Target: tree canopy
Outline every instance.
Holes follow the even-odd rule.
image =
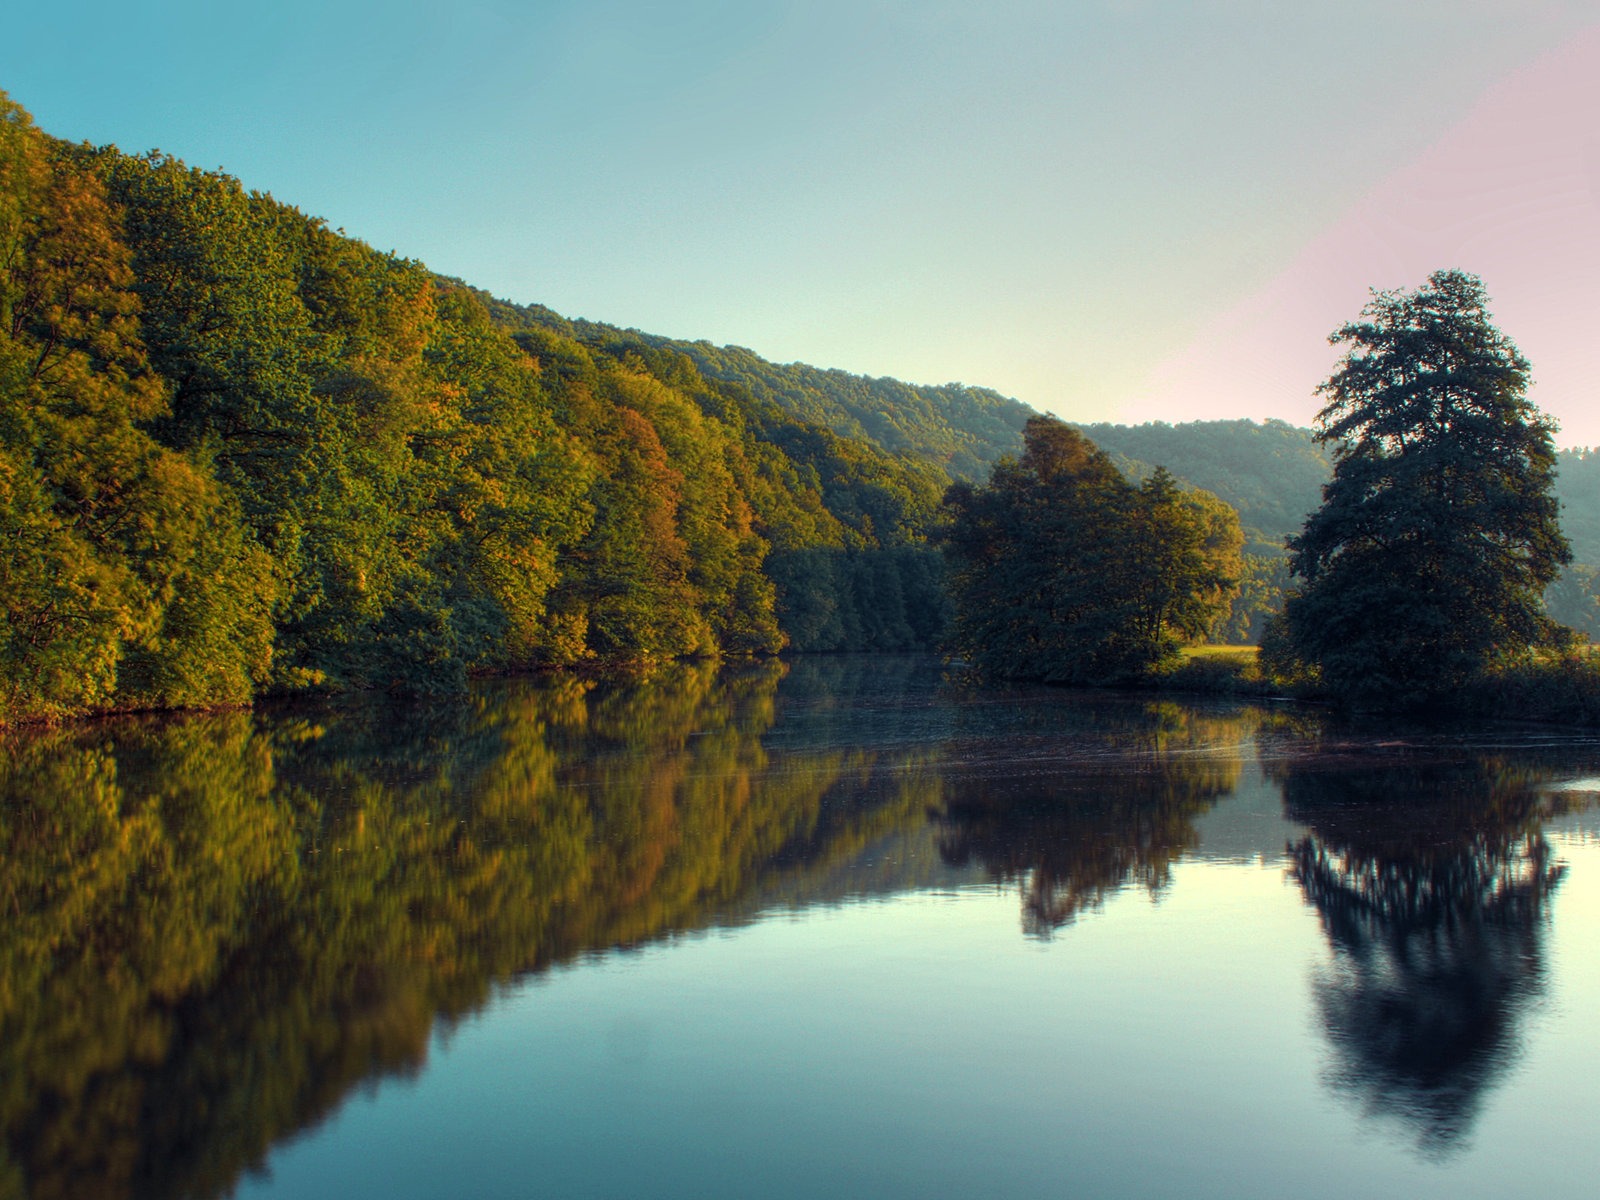
[[[1345,324],[1329,340],[1347,349],[1336,370],[1319,390],[1327,402],[1319,415],[1317,438],[1332,447],[1334,466],[1321,506],[1289,542],[1294,570],[1305,582],[1289,599],[1273,641],[1276,655],[1315,667],[1332,693],[1359,704],[1410,705],[1440,698],[1498,659],[1523,654],[1552,635],[1539,598],[1571,555],[1557,524],[1551,423],[1528,401],[1529,363],[1491,321],[1481,280],[1460,271],[1439,271],[1415,291],[1376,291],[1357,321]]]
[[[1162,469],[1138,486],[1129,482],[1094,444],[1067,424],[1042,415],[1027,422],[1023,456],[997,464],[987,485],[955,484],[945,496],[951,516],[945,548],[952,567],[953,647],[976,666],[997,676],[1074,683],[1106,682],[1140,676],[1174,657],[1182,641],[1198,639],[1227,607],[1239,578],[1241,536],[1236,512],[1209,494],[1184,490]]]

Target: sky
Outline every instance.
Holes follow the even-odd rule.
[[[1600,0],[984,0],[696,0],[460,1],[281,0],[271,5],[83,0],[8,13],[0,46],[0,86],[50,134],[138,152],[155,148],[238,179],[361,239],[513,300],[656,334],[747,346],[766,357],[928,383],[982,384],[1075,422],[1275,417],[1310,425],[1337,353],[1326,338],[1378,289],[1417,287],[1434,269],[1462,268],[1483,278],[1496,321],[1534,363],[1533,401],[1560,423],[1560,446],[1600,443]]]

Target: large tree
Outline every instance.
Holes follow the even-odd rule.
[[[1024,454],[1017,460],[1001,459],[985,487],[956,484],[945,497],[952,519],[946,542],[955,610],[951,643],[972,664],[1001,677],[1098,684],[1137,677],[1176,657],[1181,641],[1197,639],[1228,605],[1237,585],[1241,536],[1236,512],[1207,493],[1185,491],[1162,469],[1139,488],[1128,482],[1105,454],[1079,432],[1051,417],[1034,417],[1026,424]]]
[[[1571,556],[1557,522],[1551,423],[1528,401],[1529,363],[1492,323],[1480,279],[1459,271],[1440,271],[1415,291],[1376,291],[1356,322],[1343,325],[1329,340],[1347,351],[1319,392],[1327,401],[1319,415],[1317,438],[1332,448],[1334,468],[1321,505],[1288,544],[1302,587],[1289,598],[1275,639],[1280,653],[1314,667],[1332,693],[1357,704],[1388,706],[1428,703],[1456,689],[1497,659],[1525,654],[1550,634],[1539,597]]]

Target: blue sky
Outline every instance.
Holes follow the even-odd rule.
[[[992,0],[984,4],[864,0],[533,3],[106,4],[91,0],[9,14],[0,48],[0,84],[55,135],[167,152],[229,173],[352,234],[513,299],[652,332],[749,346],[767,356],[927,382],[981,383],[1076,420],[1278,415],[1308,423],[1330,361],[1325,334],[1361,307],[1367,286],[1409,286],[1446,265],[1482,273],[1503,326],[1535,361],[1537,401],[1563,422],[1562,444],[1600,442],[1591,376],[1600,297],[1586,270],[1600,242],[1600,0],[1352,0],[1287,4],[1265,0]]]

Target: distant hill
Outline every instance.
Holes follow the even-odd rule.
[[[672,339],[593,322],[568,319],[541,305],[514,305],[479,293],[502,324],[512,329],[539,328],[576,341],[616,361],[687,390],[707,389],[746,409],[773,413],[773,435],[785,420],[821,427],[952,479],[983,480],[996,459],[1020,452],[1022,428],[1035,409],[991,390],[955,384],[933,387],[798,364],[774,364],[748,349]],[[1331,457],[1310,430],[1277,420],[1234,420],[1134,424],[1090,423],[1077,426],[1136,480],[1163,465],[1184,484],[1212,492],[1238,510],[1250,554],[1275,558],[1321,500],[1321,487],[1331,473]],[[1576,563],[1600,568],[1600,450],[1560,451],[1556,491]],[[1587,568],[1571,576],[1571,603],[1552,595],[1552,612],[1567,623],[1600,633],[1600,603],[1591,598],[1600,574]]]
[[[819,449],[795,434],[800,426],[820,429],[878,452],[910,472],[927,472],[924,487],[938,488],[933,478],[982,481],[999,458],[1021,452],[1021,431],[1034,409],[991,390],[955,384],[931,387],[796,364],[775,364],[746,349],[679,340],[564,317],[543,306],[511,304],[477,293],[507,330],[537,330],[579,343],[627,370],[642,372],[696,399],[709,414],[738,412],[799,462],[811,461]],[[1255,640],[1289,582],[1284,544],[1321,500],[1321,488],[1331,474],[1331,457],[1310,430],[1277,420],[1234,420],[1128,425],[1097,423],[1078,425],[1130,477],[1141,480],[1162,465],[1184,484],[1211,492],[1238,510],[1246,535],[1247,569],[1243,590],[1225,626],[1213,632],[1227,641]],[[1572,543],[1576,563],[1546,598],[1553,617],[1592,636],[1600,638],[1600,451],[1571,450],[1559,455],[1557,487],[1564,530]],[[825,490],[829,505],[864,529],[874,528],[856,499]],[[797,648],[827,648],[832,634],[808,634],[806,623],[791,616],[787,629]],[[793,592],[780,556],[773,572]],[[796,559],[796,570],[817,571],[810,559]]]
[[[0,242],[0,523],[7,531],[0,627],[0,723],[62,719],[106,710],[242,704],[264,693],[363,687],[448,693],[477,672],[796,651],[899,650],[937,646],[947,615],[941,497],[952,480],[984,480],[995,462],[1018,451],[1032,408],[984,387],[915,384],[763,359],[753,352],[568,319],[540,305],[514,305],[349,238],[220,172],[50,138],[0,92]],[[1253,537],[1244,597],[1224,636],[1248,636],[1286,572],[1281,543],[1316,503],[1329,462],[1306,429],[1241,421],[1082,427],[1135,478],[1159,466],[1236,506]],[[1580,559],[1600,565],[1600,458],[1572,451],[1560,463],[1565,522]],[[1578,600],[1593,598],[1595,574],[1572,573]]]
[[[679,387],[690,383],[681,363],[693,364],[693,385],[707,387],[896,455],[935,465],[950,479],[983,481],[996,460],[1021,452],[1023,427],[1036,410],[990,389],[954,384],[916,385],[889,378],[873,378],[798,363],[776,364],[745,348],[674,339],[566,317],[540,305],[518,305],[479,293],[501,324],[510,329],[542,329],[573,340]],[[1132,477],[1142,478],[1161,465],[1188,484],[1208,490],[1234,506],[1257,549],[1277,548],[1318,503],[1330,463],[1310,431],[1278,421],[1235,420],[1129,426],[1104,423],[1078,426]],[[674,379],[673,359],[681,360]]]
[[[1263,423],[1242,419],[1171,424],[1156,422],[1137,425],[1090,424],[1077,426],[1094,442],[1114,457],[1125,472],[1139,478],[1161,465],[1187,483],[1211,492],[1236,507],[1242,524],[1257,542],[1275,546],[1301,527],[1305,516],[1321,502],[1321,487],[1331,473],[1329,459],[1310,431],[1274,419]]]
[[[565,317],[540,305],[517,305],[484,297],[499,319],[510,328],[542,327],[619,359],[652,359],[662,350],[689,360],[706,383],[772,406],[790,416],[886,451],[933,463],[953,479],[983,480],[996,459],[1021,452],[1023,425],[1037,410],[989,389],[954,384],[927,386],[793,363],[776,364],[743,347],[717,347],[706,341],[684,341]],[[1277,421],[1236,420],[1130,426],[1105,424],[1079,426],[1130,475],[1141,479],[1160,464],[1187,483],[1211,491],[1234,506],[1258,543],[1278,545],[1320,500],[1320,486],[1330,472],[1327,458],[1308,431]],[[660,378],[664,371],[657,362],[646,366]]]
[[[1331,459],[1310,430],[1279,421],[1234,420],[1128,426],[1101,423],[1077,426],[1111,456],[1125,472],[1140,478],[1160,464],[1189,484],[1213,492],[1239,510],[1242,524],[1269,544],[1277,544],[1300,528],[1305,516],[1321,502],[1321,487],[1331,472]],[[1562,524],[1577,562],[1600,565],[1600,450],[1578,449],[1559,451],[1556,493],[1562,507]]]

